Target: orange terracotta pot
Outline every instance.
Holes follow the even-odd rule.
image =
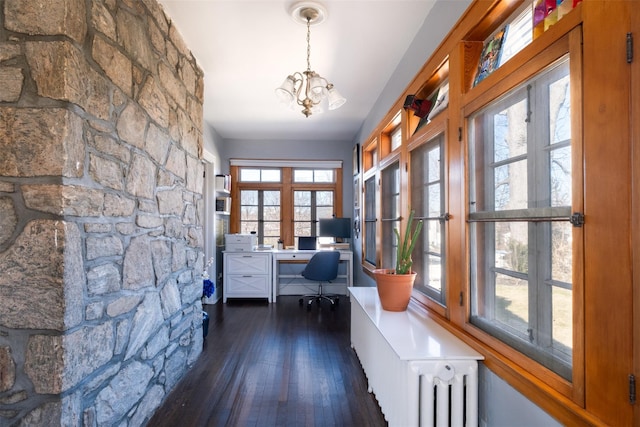
[[[389,311],[395,311],[397,312],[406,310],[411,296],[414,283],[417,273],[413,272],[409,274],[402,274],[398,275],[394,274],[392,269],[377,269],[373,271],[377,286],[378,293],[381,303],[383,309]]]

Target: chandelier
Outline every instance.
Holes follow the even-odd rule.
[[[294,108],[296,104],[303,107],[302,112],[307,118],[313,113],[321,113],[324,109],[324,104],[327,104],[329,110],[337,109],[347,101],[331,83],[310,68],[310,30],[311,24],[317,24],[323,21],[327,13],[320,5],[310,2],[302,2],[294,5],[291,12],[295,19],[301,22],[306,22],[307,30],[307,71],[293,73],[287,76],[282,85],[275,90],[278,98],[282,103]]]

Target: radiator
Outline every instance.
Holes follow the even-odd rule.
[[[368,381],[369,392],[373,393],[390,427],[430,427],[459,426],[476,427],[478,423],[477,361],[483,357],[467,346],[434,322],[410,312],[398,313],[386,312],[362,295],[354,295],[354,291],[361,288],[351,288],[351,343],[360,361]]]

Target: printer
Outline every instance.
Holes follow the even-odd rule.
[[[229,252],[249,252],[257,250],[258,243],[257,242],[257,234],[225,234],[225,250]]]

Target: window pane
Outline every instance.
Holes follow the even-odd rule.
[[[241,204],[244,205],[253,205],[257,206],[258,204],[258,191],[250,190],[242,190],[241,193]]]
[[[311,206],[311,191],[295,191],[294,194],[294,205],[299,206]]]
[[[495,319],[508,327],[512,333],[516,333],[521,336],[528,336],[529,300],[529,290],[527,281],[519,279],[502,274],[496,274],[495,308],[496,306]]]
[[[572,237],[572,227],[570,223],[554,223],[551,225],[552,235],[552,250],[551,254],[552,260],[552,270],[551,277],[554,282],[563,282],[569,285],[572,281],[572,248],[573,244]]]
[[[280,219],[280,207],[278,206],[265,206],[264,209],[264,220],[267,221],[279,221]]]
[[[263,192],[264,196],[264,204],[268,206],[279,206],[280,204],[280,191],[265,191]]]
[[[241,209],[241,220],[244,221],[257,221],[258,219],[258,207],[256,206],[242,206]]]
[[[572,339],[573,335],[572,318],[573,311],[572,296],[571,290],[558,287],[553,287],[552,293],[553,315],[553,344],[554,349],[564,354],[564,360],[570,360],[573,344]]]
[[[551,139],[551,144],[567,141],[571,138],[570,107],[570,94],[569,75],[549,84],[549,98],[550,118],[549,122]]]
[[[527,193],[528,195],[527,164],[526,160],[515,162],[494,168],[494,190],[495,198],[494,202],[495,210],[526,209],[528,206]]]
[[[258,228],[258,222],[256,221],[245,221],[241,222],[241,229],[240,233],[243,234],[249,234],[252,232],[256,232],[257,234]]]
[[[262,181],[265,182],[280,182],[281,180],[280,175],[281,177],[280,170],[278,169],[264,169],[266,170],[262,170]]]
[[[240,171],[240,181],[245,182],[259,182],[261,177],[260,170],[258,169],[251,169],[241,168]]]
[[[295,169],[294,172],[294,182],[313,182],[313,171],[311,170]]]
[[[561,148],[550,151],[550,178],[551,206],[570,206],[572,197],[571,180],[571,146]]]
[[[311,212],[311,208],[307,207],[297,206],[296,208],[295,206],[294,216],[294,220],[297,221],[310,221],[312,218]]]
[[[402,129],[399,125],[390,135],[391,139],[391,149],[392,151],[400,147],[401,146],[402,138]]]
[[[318,206],[333,206],[333,191],[317,191],[316,194],[316,202]]]
[[[493,115],[494,141],[494,161],[498,162],[519,156],[527,153],[527,122],[527,104],[525,99],[518,102]]]
[[[314,182],[319,183],[331,183],[335,181],[334,176],[334,171],[332,170],[315,170],[314,173]]]
[[[333,207],[327,206],[329,207],[318,207],[316,211],[317,211],[317,219],[324,218],[331,218],[333,215]]]
[[[525,222],[502,222],[495,224],[495,263],[496,267],[514,272],[528,274],[528,253],[529,249],[528,236],[528,224]]]

